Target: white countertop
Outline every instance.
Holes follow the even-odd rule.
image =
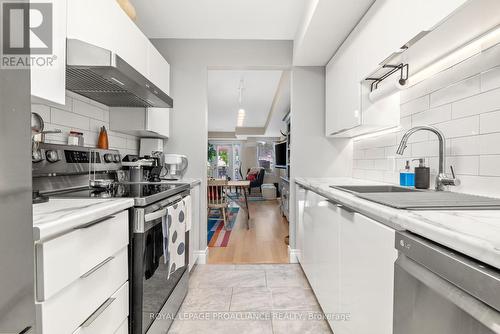
[[[33,205],[33,232],[35,241],[39,241],[51,238],[57,235],[65,233],[77,227],[93,221],[113,214],[131,207],[134,205],[134,200],[129,198],[103,199],[51,199],[47,202]]]
[[[174,184],[186,184],[186,183],[190,184],[190,186],[191,188],[199,184],[201,184],[201,179],[189,178],[183,178],[185,179],[177,180],[164,180],[160,181],[163,183]]]
[[[422,236],[500,269],[500,210],[474,210],[424,211],[402,210],[375,203],[358,197],[347,192],[331,188],[330,185],[367,185],[384,183],[348,178],[295,178],[296,183],[334,201],[339,202],[365,215],[386,225],[399,230],[407,230]]]

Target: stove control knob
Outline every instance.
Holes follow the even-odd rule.
[[[114,161],[115,163],[119,163],[121,159],[120,155],[119,154],[115,154],[114,157]]]
[[[112,163],[114,161],[114,157],[113,154],[108,153],[104,155],[104,159],[106,163]]]
[[[54,163],[60,160],[60,159],[58,155],[57,151],[53,150],[50,150],[46,151],[46,158],[48,162]]]

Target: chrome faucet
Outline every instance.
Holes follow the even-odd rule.
[[[405,133],[396,152],[397,154],[402,155],[407,146],[407,142],[410,136],[414,133],[420,131],[429,131],[433,133],[438,137],[439,143],[439,167],[438,174],[436,177],[435,191],[441,191],[445,190],[445,186],[456,186],[460,185],[460,180],[456,177],[452,166],[450,166],[451,171],[452,175],[451,177],[445,173],[446,159],[445,155],[446,143],[444,134],[438,129],[434,127],[430,126],[419,126],[412,128]]]

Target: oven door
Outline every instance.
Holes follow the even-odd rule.
[[[186,257],[185,266],[178,268],[167,280],[168,268],[168,262],[165,263],[163,252],[162,218],[166,215],[167,207],[178,202],[178,200],[169,202],[167,206],[158,206],[142,209],[133,209],[136,210],[145,210],[140,214],[134,213],[135,217],[143,215],[144,230],[133,232],[131,243],[131,283],[131,334],[143,334],[147,332],[169,298],[177,288],[185,289],[185,285],[179,283],[184,274],[187,272],[189,256],[187,250],[185,255]],[[189,245],[189,233],[185,233],[186,251]],[[179,291],[175,293],[179,296]],[[174,309],[177,311],[178,307]]]

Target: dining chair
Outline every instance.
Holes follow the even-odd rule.
[[[224,227],[227,231],[228,219],[228,209],[229,201],[227,195],[228,180],[213,179],[209,179],[207,185],[207,207],[208,211],[207,214],[209,215],[211,209],[216,209],[220,210],[223,216],[224,223]]]

